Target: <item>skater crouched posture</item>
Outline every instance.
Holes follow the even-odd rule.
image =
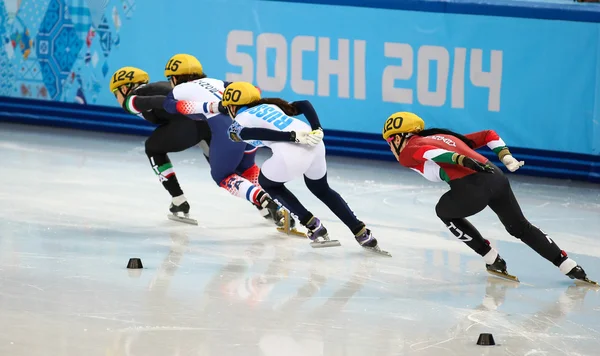
[[[127,112],[137,115],[158,126],[152,133],[145,142],[145,152],[155,173],[164,187],[172,197],[172,202],[169,209],[173,213],[182,212],[187,215],[190,209],[189,204],[179,184],[171,162],[167,153],[182,151],[199,144],[207,147],[210,142],[211,134],[208,124],[203,121],[195,121],[177,113],[169,113],[161,108],[143,111],[136,107],[136,102],[131,98],[159,95],[166,95],[172,90],[169,82],[163,81],[149,84],[149,75],[144,71],[134,67],[123,67],[116,71],[110,79],[110,89],[119,103]],[[194,220],[190,219],[184,221],[194,223]]]
[[[318,198],[350,229],[361,246],[379,251],[377,241],[365,224],[357,218],[344,200],[328,185],[325,154],[325,147],[322,141],[323,133],[317,114],[309,101],[302,101],[291,104],[281,99],[262,99],[259,90],[248,82],[235,82],[227,86],[221,102],[234,120],[229,129],[229,137],[236,142],[245,141],[257,147],[265,146],[271,149],[273,155],[262,164],[259,182],[268,194],[299,218],[301,224],[308,229],[308,236],[313,242],[312,247],[337,246],[339,242],[329,240],[327,230],[318,218],[312,215],[283,184],[302,176],[309,190]],[[206,104],[200,103],[179,102],[183,112],[195,111]],[[312,126],[292,116],[303,113]]]
[[[385,122],[383,129],[383,137],[389,144],[391,150],[400,164],[417,172],[432,181],[446,181],[451,189],[443,195],[436,206],[436,212],[438,216],[455,236],[484,258],[488,270],[506,275],[506,263],[466,218],[479,212],[488,206],[496,213],[508,232],[522,241],[543,257],[559,268],[561,272],[573,279],[586,280],[586,274],[582,268],[554,243],[554,241],[525,218],[514,195],[508,180],[502,171],[474,150],[486,145],[495,152],[509,170],[514,171],[524,164],[512,156],[502,139],[492,130],[481,131],[464,136],[444,129],[433,129],[424,130],[425,125],[423,120],[415,114],[406,112],[398,112],[390,116]]]
[[[259,209],[264,217],[274,221],[278,226],[282,224],[282,213],[278,211],[279,207],[265,192],[258,184],[259,169],[255,162],[256,148],[244,143],[232,142],[228,137],[227,130],[233,120],[226,114],[221,113],[218,106],[211,107],[201,114],[188,116],[193,119],[203,123],[209,127],[210,136],[209,153],[210,172],[215,183],[233,195],[249,201]],[[225,83],[220,80],[207,77],[200,62],[193,56],[186,54],[178,54],[171,57],[166,66],[164,72],[173,89],[164,95],[160,95],[145,97],[128,96],[128,101],[140,111],[152,109],[163,109],[172,114],[178,114],[176,106],[177,100],[212,101],[220,101],[224,90]]]

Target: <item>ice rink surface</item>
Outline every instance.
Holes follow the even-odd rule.
[[[170,155],[199,227],[182,224],[166,219],[170,198],[152,171],[144,153],[144,137],[114,135],[0,123],[0,151],[3,163],[0,193],[0,356],[78,355],[177,356],[190,355],[243,356],[382,355],[600,355],[600,291],[576,285],[522,243],[509,236],[489,208],[471,220],[507,260],[510,272],[521,278],[521,285],[502,281],[485,273],[483,260],[451,235],[435,215],[434,206],[447,185],[431,183],[397,164],[329,157],[329,183],[346,199],[357,215],[369,225],[392,259],[361,250],[349,231],[298,181],[288,185],[343,245],[326,249],[312,249],[307,241],[278,233],[249,203],[231,196],[211,181],[207,164],[198,148]],[[513,187],[527,217],[546,232],[584,268],[592,279],[600,279],[600,185],[512,176]],[[498,345],[491,347],[476,346],[479,333],[492,333]],[[144,270],[125,269],[129,257],[142,258]]]

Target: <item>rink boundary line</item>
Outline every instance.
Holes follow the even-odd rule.
[[[85,105],[52,101],[6,97],[0,97],[0,122],[8,122],[41,126],[48,126],[109,133],[147,136],[156,126],[144,120],[126,113],[121,108],[93,105]],[[600,155],[511,147],[511,152],[520,159],[526,161],[526,165],[513,174],[577,180],[600,183]],[[324,141],[327,147],[327,153],[333,155],[382,161],[395,162],[394,156],[390,154],[388,145],[382,140],[380,134],[334,130],[325,128]],[[504,170],[505,169],[493,152],[483,148],[480,153]]]

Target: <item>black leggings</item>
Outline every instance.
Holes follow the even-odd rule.
[[[323,177],[317,180],[312,180],[304,176],[304,180],[307,187],[311,193],[321,200],[356,236],[366,225],[358,219],[343,198],[329,186],[326,173]],[[299,201],[294,194],[285,187],[284,183],[272,181],[263,175],[262,170],[259,176],[259,183],[264,190],[275,200],[288,209],[292,214],[296,215],[303,226],[306,226],[313,216]]]
[[[566,258],[566,254],[543,232],[538,228],[530,223],[524,216],[511,188],[509,181],[504,174],[498,167],[494,166],[495,173],[476,173],[450,182],[450,190],[443,195],[436,206],[436,214],[446,225],[453,234],[481,256],[487,254],[491,248],[488,243],[481,235],[473,225],[465,218],[476,214],[488,206],[494,211],[509,234],[521,240],[543,257],[557,266]]]
[[[153,169],[158,176],[163,185],[173,198],[174,197],[184,194],[178,182],[171,163],[167,153],[183,151],[196,145],[203,141],[210,145],[211,132],[206,121],[196,121],[189,119],[175,119],[165,124],[157,127],[145,142],[145,150]]]

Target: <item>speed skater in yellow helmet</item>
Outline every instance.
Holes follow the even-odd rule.
[[[227,86],[222,99],[222,104],[228,111],[231,117],[235,118],[238,107],[251,105],[261,100],[261,94],[259,89],[249,82],[233,82]]]
[[[261,99],[261,95],[259,90],[252,84],[248,82],[234,82],[228,85],[224,93],[222,101],[223,106],[237,105],[239,106],[251,104]]]
[[[171,82],[172,86],[193,80],[205,78],[206,76],[204,73],[202,65],[196,57],[188,54],[176,54],[169,59],[164,68],[164,76]]]
[[[138,68],[134,67],[122,67],[113,73],[110,80],[109,87],[110,91],[113,93],[117,92],[120,89],[125,86],[128,88],[130,88],[138,84],[147,84],[150,79],[148,73]]]
[[[397,135],[410,134],[418,132],[423,130],[425,126],[424,121],[417,115],[413,113],[407,112],[396,112],[388,117],[385,122],[382,132],[383,138],[387,141],[393,136]]]
[[[148,84],[150,79],[148,73],[136,67],[122,67],[113,73],[113,74],[110,78],[109,89],[114,95],[121,106],[132,91],[141,85]]]
[[[406,139],[409,135],[420,132],[424,129],[425,125],[424,121],[416,114],[408,112],[396,112],[388,117],[385,122],[383,127],[382,134],[383,138],[387,141],[397,159],[398,159],[401,150],[406,141]]]

